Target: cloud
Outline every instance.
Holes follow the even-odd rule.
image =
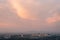
[[[5,27],[3,26],[7,27],[12,26],[16,26],[18,24],[13,23],[1,22],[0,21],[0,26],[1,26]]]
[[[3,9],[0,9],[0,26],[4,26],[4,27],[2,27],[2,29],[1,29],[1,27],[0,27],[0,30],[3,30],[4,33],[4,30],[8,31],[8,32],[10,31],[11,32],[13,31],[13,32],[25,32],[25,31],[45,31],[45,32],[48,31],[48,32],[56,32],[56,29],[59,29],[60,30],[59,28],[55,27],[58,26],[58,24],[60,24],[59,20],[60,21],[60,6],[59,5],[60,5],[60,2],[58,3],[58,0],[7,0],[7,5],[5,3],[3,4]],[[56,10],[56,11],[53,10]],[[56,12],[56,11],[58,11]],[[59,23],[58,22],[59,22]],[[51,24],[51,25],[50,24]],[[60,26],[60,25],[59,26]],[[24,29],[24,30],[23,30]]]
[[[37,20],[43,18],[43,19],[51,15],[49,15],[49,11],[52,10],[53,6],[55,9],[58,8],[58,5],[57,5],[58,3],[56,4],[55,2],[55,0],[47,0],[44,2],[44,0],[9,0],[9,2],[11,4],[11,7],[17,12],[17,16],[23,19],[36,20],[37,19]],[[48,16],[46,16],[47,14]],[[55,4],[56,4],[56,5]],[[56,7],[55,7],[56,6]],[[52,13],[51,14],[52,14]]]
[[[0,26],[8,26],[10,24],[4,23],[0,23]]]
[[[31,15],[29,11],[23,7],[21,3],[18,2],[18,0],[11,0],[9,1],[12,6],[11,6],[15,11],[16,9],[17,14],[20,18],[32,20],[36,19],[37,18],[33,15]]]
[[[56,13],[55,15],[54,13],[52,17],[48,17],[46,20],[47,23],[50,24],[60,21],[60,15],[59,15]]]

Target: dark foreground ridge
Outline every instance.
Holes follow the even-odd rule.
[[[35,33],[37,34],[34,33],[32,34],[0,34],[0,40],[60,40],[60,35],[52,34],[45,34]]]

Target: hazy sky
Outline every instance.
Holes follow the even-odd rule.
[[[47,32],[54,32],[59,33],[60,31],[60,0],[0,0],[0,32],[21,32],[34,31]]]

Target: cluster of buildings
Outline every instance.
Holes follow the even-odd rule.
[[[43,37],[52,36],[50,34],[40,33],[34,33],[30,34],[22,34],[21,37],[25,37],[34,38],[38,38]]]
[[[10,38],[36,38],[43,37],[50,36],[50,34],[41,33],[37,33],[27,34],[20,33],[22,34],[4,34],[0,35],[0,39],[3,38],[7,39]]]

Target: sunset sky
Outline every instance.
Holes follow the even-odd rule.
[[[24,32],[33,31],[46,32],[55,32],[53,33],[57,32],[55,33],[60,33],[60,0],[0,0],[0,33],[4,32],[2,33],[6,32],[10,33],[8,32],[17,32],[15,33],[20,32]]]

